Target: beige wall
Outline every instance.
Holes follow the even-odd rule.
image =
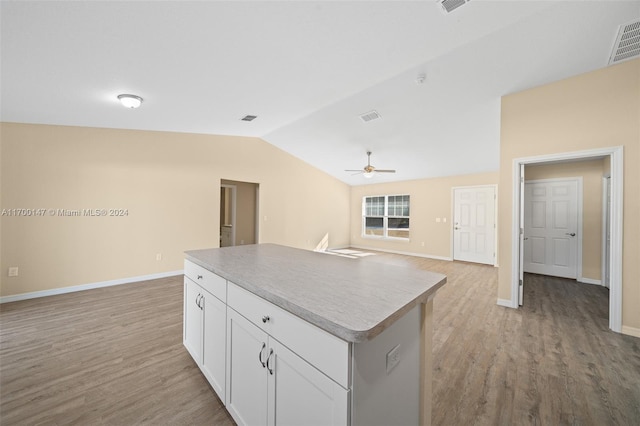
[[[219,246],[220,184],[221,178],[260,183],[260,242],[271,242],[312,249],[325,233],[329,234],[333,245],[349,245],[349,186],[257,138],[249,138],[156,132],[2,123],[0,128],[1,188],[1,209],[86,209],[119,208],[128,209],[128,217],[62,217],[58,215],[38,217],[2,217],[0,295],[4,296],[165,272],[182,269],[183,250]],[[20,277],[7,277],[8,266],[19,266]],[[156,253],[162,253],[162,261],[156,261]]]
[[[451,258],[452,243],[451,220],[453,216],[452,205],[452,187],[497,184],[499,173],[488,173],[417,180],[389,183],[373,184],[351,187],[351,242],[352,246],[409,253],[436,258]],[[362,200],[364,196],[387,195],[406,195],[410,195],[410,241],[381,240],[362,237]],[[441,218],[440,223],[436,222],[436,218]],[[446,223],[441,220],[446,217]]]
[[[640,208],[640,116],[640,58],[620,64],[522,92],[503,97],[501,119],[501,152],[499,216],[500,265],[498,299],[511,299],[511,281],[512,173],[513,158],[517,158],[617,146],[624,146],[624,220],[622,304],[622,317],[623,331],[640,332],[640,230],[638,216]]]
[[[604,169],[604,159],[596,160],[543,165],[526,165],[525,170],[525,181],[531,180],[576,177],[582,177],[583,191],[583,212],[581,233],[582,237],[582,276],[577,278],[585,278],[601,281],[602,237],[602,197]]]

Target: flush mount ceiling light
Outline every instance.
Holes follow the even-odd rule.
[[[138,108],[141,104],[143,100],[141,97],[135,95],[129,94],[121,94],[117,96],[118,99],[124,107],[129,108]]]

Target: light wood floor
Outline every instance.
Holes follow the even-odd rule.
[[[446,274],[449,281],[434,298],[434,348],[433,425],[640,425],[640,339],[607,331],[608,290],[567,280],[532,275],[525,278],[525,307],[515,310],[497,306],[497,268],[387,254],[380,254],[353,261],[380,262],[428,269]],[[77,424],[131,425],[230,425],[234,424],[182,345],[182,277],[176,277],[0,305],[0,425]]]

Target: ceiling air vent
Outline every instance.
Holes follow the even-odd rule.
[[[364,122],[368,122],[381,118],[380,114],[374,110],[361,115],[360,114],[360,119]]]
[[[609,65],[611,65],[635,58],[640,56],[640,20],[621,25],[609,60]]]
[[[258,117],[254,115],[247,115],[240,119],[243,121],[247,121],[248,122],[252,121]]]
[[[445,13],[450,13],[454,10],[461,6],[470,1],[471,0],[438,0],[441,5]]]

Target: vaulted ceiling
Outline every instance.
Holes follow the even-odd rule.
[[[640,18],[640,1],[472,1],[447,14],[436,0],[414,1],[28,1],[1,1],[1,94],[0,117],[1,121],[249,136],[257,136],[353,186],[373,182],[344,171],[365,166],[367,149],[373,151],[372,164],[380,168],[396,168],[398,173],[375,176],[374,183],[499,170],[500,96],[607,66],[620,25]],[[129,111],[118,104],[116,95],[129,92],[145,98],[141,108]],[[359,115],[375,110],[381,118],[364,123]],[[240,119],[247,114],[258,117],[249,123]]]

